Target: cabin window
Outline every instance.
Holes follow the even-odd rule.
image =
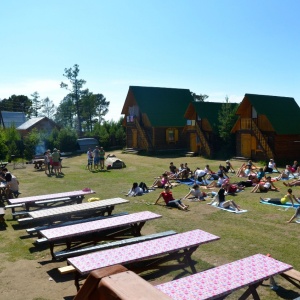
[[[169,143],[174,143],[178,141],[178,129],[174,128],[168,128],[166,131],[166,141]]]
[[[253,119],[257,119],[257,115],[258,117],[257,112],[253,106],[252,109],[252,117]]]
[[[185,125],[191,126],[195,126],[195,120],[187,120],[187,124]]]

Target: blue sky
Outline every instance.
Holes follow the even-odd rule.
[[[49,1],[27,0],[1,1],[0,8],[0,99],[6,98],[14,94],[23,94],[28,96],[37,90],[42,99],[48,96],[57,106],[68,92],[59,87],[61,81],[68,82],[63,76],[64,70],[78,64],[80,68],[79,78],[88,81],[84,87],[95,93],[102,93],[111,104],[106,119],[118,120],[130,85],[181,88],[187,88],[198,94],[205,94],[209,96],[208,101],[224,101],[227,94],[231,102],[241,102],[245,93],[294,97],[300,105],[300,1],[296,0],[205,0],[112,0],[108,1],[94,0],[53,0]]]

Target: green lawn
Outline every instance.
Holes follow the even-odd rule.
[[[298,252],[299,244],[300,224],[293,223],[287,225],[286,221],[291,217],[293,210],[284,211],[270,205],[263,205],[259,203],[260,193],[252,194],[250,188],[234,196],[227,196],[227,199],[234,199],[242,208],[247,209],[248,213],[238,214],[225,212],[212,207],[203,202],[189,202],[191,211],[185,212],[160,206],[151,205],[159,195],[159,189],[144,196],[131,198],[129,204],[117,206],[115,212],[123,211],[132,212],[148,210],[161,214],[163,218],[147,223],[141,232],[145,234],[173,229],[180,232],[198,228],[219,236],[221,240],[199,247],[192,257],[196,263],[196,267],[198,271],[258,253],[265,254],[269,253],[275,258],[290,264],[300,271],[300,256]],[[148,186],[152,184],[154,178],[167,170],[171,160],[176,165],[187,162],[193,171],[197,166],[203,168],[208,163],[213,170],[217,170],[218,165],[225,162],[209,160],[198,157],[151,157],[125,154],[118,151],[113,152],[126,163],[127,167],[123,169],[103,172],[89,172],[86,168],[86,154],[80,155],[62,160],[64,176],[57,178],[53,176],[48,178],[43,171],[36,171],[30,163],[23,169],[12,170],[12,166],[8,166],[12,173],[17,176],[20,182],[21,197],[82,189],[88,187],[96,191],[96,196],[102,199],[117,197],[125,198],[125,194],[134,182],[146,182]],[[16,230],[17,222],[12,220],[10,215],[6,215],[7,229],[0,234],[0,252],[6,255],[8,260],[13,261],[21,259],[37,260],[48,254],[48,250],[30,253],[28,249],[32,246],[32,239],[20,239],[19,236],[24,235],[24,230]],[[293,299],[296,289],[286,281],[276,278],[282,287],[277,294],[266,287],[259,287],[259,293],[266,299]],[[170,280],[176,276],[186,275],[190,271],[188,267],[184,270],[174,270],[167,273],[153,274],[148,278],[160,282]],[[184,184],[173,188],[174,198],[182,198],[188,191],[188,187]],[[282,181],[274,184],[280,188],[280,192],[270,192],[262,196],[275,197],[281,197],[287,190]],[[241,165],[241,161],[231,161],[236,170]],[[300,196],[300,188],[296,187],[294,191],[295,196]],[[240,181],[233,173],[231,182]],[[227,299],[236,299],[238,292]]]

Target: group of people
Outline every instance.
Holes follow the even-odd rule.
[[[14,175],[9,172],[7,168],[2,168],[1,172],[0,170],[0,175],[1,185],[3,186],[1,189],[1,197],[3,197],[6,199],[17,198],[19,195],[20,194],[19,189],[19,183],[18,179]]]
[[[50,149],[47,150],[44,154],[45,174],[49,175],[49,176],[54,173],[57,177],[60,174],[62,174],[62,160],[60,150],[54,148],[52,154]]]
[[[89,171],[95,170],[99,170],[99,166],[101,170],[103,170],[105,166],[104,167],[105,156],[105,152],[103,148],[103,147],[96,146],[94,150],[93,151],[90,147],[87,152],[87,157],[88,161],[87,163],[87,167]]]

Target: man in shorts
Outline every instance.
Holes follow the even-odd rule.
[[[95,170],[99,168],[99,163],[100,159],[99,157],[100,153],[99,148],[97,145],[93,152],[94,160],[94,168]]]
[[[90,147],[87,152],[87,154],[88,162],[87,167],[89,171],[92,171],[93,161],[93,153]]]

